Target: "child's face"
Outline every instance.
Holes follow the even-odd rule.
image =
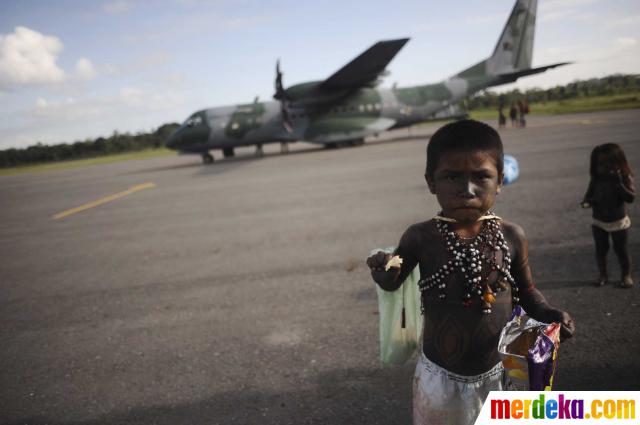
[[[616,167],[612,157],[608,154],[604,153],[600,153],[597,157],[596,170],[597,174],[602,175],[606,175],[614,173],[617,171],[617,167]]]
[[[427,182],[431,192],[436,195],[439,203],[442,208],[442,213],[447,217],[453,218],[462,223],[468,223],[475,222],[493,206],[496,196],[499,192],[503,181],[503,176],[498,173],[495,155],[487,151],[476,151],[472,152],[460,151],[450,151],[442,155],[434,172],[432,180],[427,177]]]

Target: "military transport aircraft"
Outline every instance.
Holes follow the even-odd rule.
[[[167,142],[167,147],[186,153],[201,154],[205,163],[213,163],[212,149],[222,149],[224,157],[234,156],[234,147],[256,145],[256,155],[262,155],[262,144],[282,142],[282,153],[288,151],[287,143],[300,140],[329,146],[362,144],[365,137],[391,129],[409,126],[435,117],[437,113],[449,110],[461,100],[485,88],[513,82],[522,77],[539,73],[569,63],[565,62],[531,68],[537,0],[517,0],[491,56],[439,83],[403,88],[376,88],[385,74],[385,68],[409,39],[405,38],[378,42],[325,80],[302,83],[284,89],[279,61],[276,65],[274,101],[252,103],[201,110],[194,113],[172,134]]]

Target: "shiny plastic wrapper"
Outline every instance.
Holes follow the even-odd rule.
[[[511,390],[534,391],[551,390],[557,362],[557,355],[559,346],[560,324],[556,323],[546,324],[530,318],[521,306],[516,306],[509,321],[502,330],[499,341],[498,349],[505,371],[505,390]]]

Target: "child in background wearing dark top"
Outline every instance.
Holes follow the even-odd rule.
[[[591,179],[582,204],[585,209],[591,207],[593,220],[592,229],[596,250],[596,258],[599,271],[599,277],[595,286],[603,286],[608,282],[607,261],[607,255],[609,248],[609,234],[613,243],[613,249],[619,260],[621,271],[620,287],[629,288],[633,286],[633,281],[631,275],[631,259],[627,248],[628,230],[631,224],[627,212],[626,203],[632,203],[635,197],[635,189],[633,179],[633,174],[627,162],[625,154],[619,145],[612,143],[596,146],[591,153],[590,168]]]
[[[540,321],[562,323],[562,338],[570,337],[574,331],[573,321],[568,313],[551,307],[534,285],[528,259],[528,242],[521,227],[501,219],[490,212],[503,181],[503,147],[498,133],[488,125],[472,120],[464,120],[444,125],[431,137],[427,149],[426,181],[429,189],[435,195],[442,210],[435,218],[410,226],[404,233],[394,254],[376,253],[367,259],[373,279],[384,290],[393,291],[398,289],[415,266],[419,266],[423,321],[423,336],[421,357],[416,368],[413,384],[413,423],[417,425],[434,424],[473,424],[489,391],[502,389],[503,369],[497,349],[500,332],[508,320],[515,304],[520,304],[530,316]],[[387,263],[396,254],[403,259],[402,267],[385,269]]]

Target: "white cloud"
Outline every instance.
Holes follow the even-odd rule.
[[[638,43],[637,39],[630,37],[621,37],[616,39],[614,44],[617,49],[624,49],[631,48],[637,45]]]
[[[186,78],[184,74],[180,72],[176,72],[168,75],[164,78],[165,85],[166,84],[173,87],[181,86],[186,80]]]
[[[77,61],[75,68],[76,75],[80,78],[84,80],[90,80],[96,77],[96,71],[91,61],[85,58],[82,58]]]
[[[478,24],[482,25],[487,24],[494,24],[504,23],[505,19],[506,19],[503,13],[499,14],[489,15],[480,15],[470,16],[463,19],[464,23],[473,25]]]
[[[239,30],[253,28],[257,27],[272,20],[272,16],[253,16],[249,17],[226,18],[222,22],[223,27],[230,30]]]
[[[609,29],[613,29],[623,27],[630,27],[628,26],[636,27],[640,26],[640,15],[631,15],[620,18],[612,19],[605,22],[605,28]]]
[[[126,88],[121,89],[119,99],[125,104],[131,106],[139,106],[143,104],[143,94],[142,90],[135,88],[124,87]]]
[[[133,8],[134,4],[132,1],[122,0],[117,0],[103,4],[103,8],[107,13],[114,14],[119,14],[128,12],[129,10]]]
[[[598,0],[547,0],[542,3],[538,14],[543,22],[555,21],[560,19],[579,20],[590,19],[594,17],[592,14],[584,12],[584,6],[598,2]]]
[[[148,131],[164,123],[176,121],[176,117],[182,117],[192,110],[189,106],[185,109],[185,99],[182,94],[169,90],[156,91],[129,86],[103,97],[99,96],[87,96],[86,92],[76,97],[58,96],[45,96],[35,97],[29,106],[17,113],[0,117],[0,149],[6,149],[10,147],[24,147],[40,142],[48,144],[63,143],[71,143],[76,140],[108,136],[115,130],[121,133],[128,132]]]
[[[63,50],[63,44],[57,37],[44,35],[29,28],[18,26],[12,34],[0,35],[0,89],[9,89],[21,86],[38,84],[57,83],[65,80],[65,72],[56,65],[57,55]]]
[[[63,99],[55,100],[48,100],[42,97],[38,97],[36,101],[36,108],[31,110],[31,113],[37,116],[43,117],[45,116],[58,115],[60,111],[67,110],[72,107],[76,104],[76,100],[72,97],[68,97]]]

